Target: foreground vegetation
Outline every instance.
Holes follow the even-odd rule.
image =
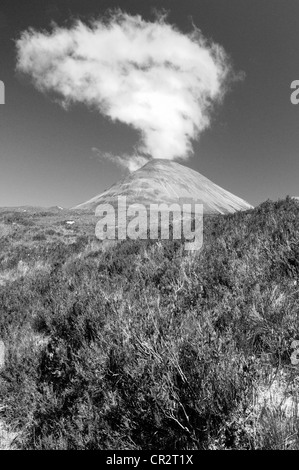
[[[204,225],[204,245],[199,253],[190,256],[179,241],[126,241],[106,249],[94,236],[94,218],[68,213],[29,213],[3,211],[0,216],[0,335],[6,346],[6,364],[0,375],[0,418],[17,436],[14,446],[27,449],[189,449],[299,449],[299,434],[297,401],[299,389],[294,341],[299,339],[299,204],[289,198],[275,203],[269,201],[250,211],[206,219]],[[65,223],[71,217],[75,224]]]

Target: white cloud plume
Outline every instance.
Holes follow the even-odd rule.
[[[83,103],[115,121],[125,123],[140,132],[140,142],[138,148],[138,153],[152,157],[165,159],[186,158],[192,153],[192,140],[198,138],[201,132],[209,126],[211,106],[221,100],[225,92],[227,82],[232,72],[227,55],[221,46],[207,41],[199,30],[195,29],[189,34],[183,34],[162,17],[153,22],[144,21],[140,16],[132,16],[118,11],[108,18],[95,20],[86,25],[79,20],[69,28],[55,26],[51,32],[41,32],[31,29],[22,33],[17,42],[17,69],[31,76],[36,87],[43,92],[50,91],[58,93],[64,106],[77,102]]]
[[[113,154],[110,152],[104,152],[94,147],[93,146],[92,151],[97,157],[102,160],[106,160],[110,161],[119,166],[131,172],[135,171],[147,163],[148,163],[149,159],[143,156],[139,155],[131,155],[127,154],[117,155]]]

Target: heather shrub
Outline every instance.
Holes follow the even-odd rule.
[[[258,394],[275,384],[277,374],[283,374],[282,397],[287,401],[290,387],[294,398],[298,389],[295,378],[297,366],[292,364],[293,340],[299,340],[299,297],[298,282],[299,204],[291,199],[275,202],[268,201],[251,211],[204,218],[204,244],[199,252],[191,254],[184,250],[184,240],[126,240],[104,250],[100,243],[93,243],[92,233],[78,224],[75,241],[69,244],[56,232],[47,231],[47,240],[23,241],[4,238],[0,267],[6,277],[0,292],[0,335],[9,346],[6,366],[1,375],[0,392],[5,408],[3,415],[10,425],[20,429],[19,447],[33,449],[229,449],[298,448],[297,416],[290,417],[264,403]],[[47,264],[47,269],[18,270],[18,263],[26,258]]]

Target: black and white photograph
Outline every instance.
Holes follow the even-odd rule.
[[[199,451],[299,450],[299,0],[0,0],[0,450],[98,450],[101,466],[123,465],[135,468],[170,465],[194,467],[200,465]]]

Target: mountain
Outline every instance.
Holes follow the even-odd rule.
[[[225,190],[194,170],[173,161],[157,159],[153,159],[138,170],[125,177],[101,194],[73,208],[74,209],[82,209],[94,211],[99,204],[109,203],[115,206],[117,200],[117,196],[127,196],[127,204],[141,203],[147,206],[152,203],[165,203],[169,204],[179,202],[180,198],[184,198],[191,199],[203,204],[203,210],[205,214],[230,213],[241,210],[251,209],[253,207],[245,201]]]

